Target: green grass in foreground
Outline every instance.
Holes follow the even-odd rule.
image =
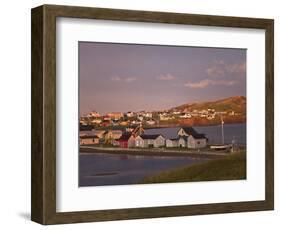
[[[177,169],[167,171],[151,176],[144,178],[145,179],[139,183],[163,183],[180,182],[203,181],[226,180],[231,180],[246,179],[246,153],[244,150],[243,152],[235,153],[220,159],[209,160],[204,162],[189,166],[185,166]]]

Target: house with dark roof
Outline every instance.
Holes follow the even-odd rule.
[[[178,142],[179,138],[169,138],[171,139],[166,139],[166,147],[178,147]]]
[[[84,136],[80,136],[80,145],[88,145],[99,144],[99,137],[95,135],[86,135]]]
[[[161,147],[165,146],[165,138],[160,134],[146,135],[148,134],[141,134],[143,135],[138,135],[135,139],[135,146],[138,147],[142,148],[155,147]]]
[[[206,147],[207,143],[207,139],[205,135],[206,134],[202,134],[198,133],[197,132],[194,128],[190,127],[183,127],[179,129],[178,134],[179,137],[187,137],[186,146],[186,147],[191,148],[197,149],[198,148],[202,148]]]
[[[185,136],[194,135],[198,134],[196,130],[192,127],[181,127],[178,131],[178,136]]]
[[[118,139],[116,141],[121,148],[128,148],[135,147],[135,137],[131,134],[133,133],[126,132],[124,133],[123,133],[121,137]]]
[[[205,148],[207,145],[207,137],[206,139],[205,135],[201,135],[195,136],[190,135],[188,138],[187,145],[188,148],[192,148],[196,149],[201,148]]]
[[[173,147],[187,147],[187,145],[188,137],[186,136],[179,136],[175,138],[172,138],[166,139],[166,147],[170,148]]]

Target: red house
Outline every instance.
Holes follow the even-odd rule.
[[[103,127],[108,127],[110,125],[110,121],[106,120],[104,120],[100,125]]]
[[[117,140],[119,144],[120,147],[123,148],[127,148],[134,147],[135,145],[135,140],[134,136],[130,133],[123,133],[121,137]]]

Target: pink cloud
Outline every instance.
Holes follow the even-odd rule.
[[[239,64],[227,65],[226,68],[229,73],[236,73],[240,74],[241,73],[245,73],[246,69],[246,65],[245,63],[241,63]]]
[[[215,60],[210,67],[206,69],[206,72],[209,77],[221,77],[226,76],[232,74],[230,75],[242,76],[246,71],[246,63],[242,63],[228,64],[226,63],[222,60]]]
[[[135,77],[123,77],[115,76],[110,79],[113,81],[118,82],[122,82],[129,83],[137,80],[136,79]]]
[[[176,77],[170,74],[164,74],[157,76],[156,79],[164,81],[168,81],[176,79]]]

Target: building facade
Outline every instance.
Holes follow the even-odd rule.
[[[80,145],[88,145],[99,144],[99,138],[96,136],[80,136]]]
[[[185,144],[186,146],[185,147],[194,149],[201,148],[205,148],[207,145],[207,139],[204,134],[197,133],[197,131],[191,127],[181,127],[178,132],[178,136],[185,140],[186,144]],[[184,146],[184,142],[182,139],[182,143]]]
[[[123,133],[121,137],[117,140],[119,147],[124,148],[130,148],[135,147],[135,140],[134,136],[130,133]]]
[[[135,141],[135,145],[136,147],[145,148],[155,147],[156,148],[165,146],[165,138],[161,135],[160,134],[156,135],[147,135],[143,134],[136,137]]]
[[[202,138],[198,137],[196,138],[192,136],[189,136],[188,139],[188,148],[198,149],[201,148],[205,148],[207,145],[207,140],[206,138]]]

